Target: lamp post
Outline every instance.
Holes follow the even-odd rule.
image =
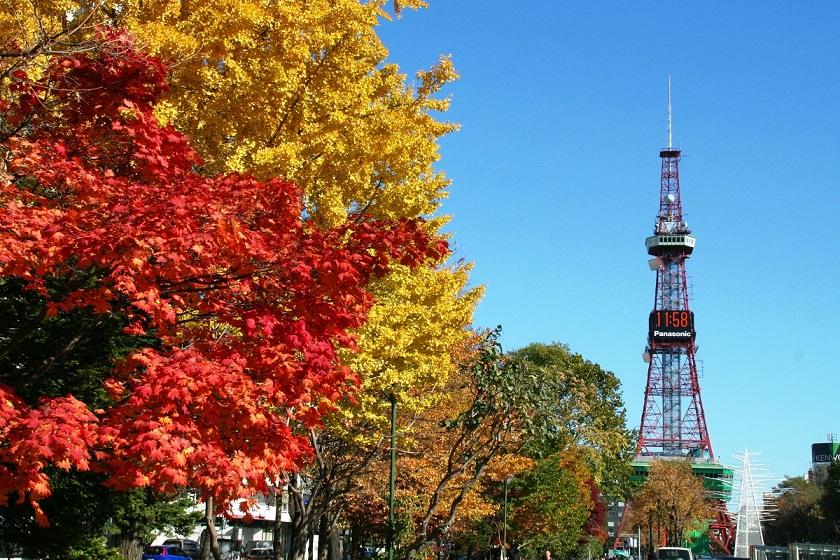
[[[396,431],[397,409],[397,403],[395,394],[392,391],[389,396],[391,412],[390,457],[390,481],[389,504],[389,520],[387,546],[387,556],[388,560],[394,560],[395,534],[395,489],[396,467]]]
[[[505,479],[504,488],[503,527],[503,536],[502,549],[501,554],[502,560],[506,560],[507,556],[507,524],[508,502],[508,487],[510,482],[513,477],[509,476]]]

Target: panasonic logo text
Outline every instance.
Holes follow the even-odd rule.
[[[662,331],[654,330],[653,335],[656,337],[665,337],[686,338],[690,338],[692,334],[690,331]]]

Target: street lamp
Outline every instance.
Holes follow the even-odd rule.
[[[508,488],[509,484],[513,477],[509,476],[505,479],[504,488],[503,527],[503,538],[501,556],[502,560],[506,560],[507,556],[507,522],[508,500]]]
[[[396,450],[397,446],[396,435],[397,413],[397,403],[395,393],[392,391],[389,396],[391,412],[390,457],[390,481],[389,504],[389,521],[387,545],[387,556],[388,560],[394,560],[395,534],[395,489],[396,467]]]

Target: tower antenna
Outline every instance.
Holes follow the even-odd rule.
[[[671,76],[669,73],[668,78],[668,149],[672,148],[672,113],[671,90]]]

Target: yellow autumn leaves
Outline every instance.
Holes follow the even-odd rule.
[[[418,87],[409,86],[395,65],[385,63],[387,52],[373,29],[382,18],[382,2],[361,3],[357,0],[327,1],[258,2],[237,0],[198,2],[157,0],[125,3],[122,19],[153,52],[176,62],[167,112],[177,127],[191,133],[210,170],[247,171],[261,177],[280,174],[304,186],[310,211],[322,223],[335,226],[350,212],[362,209],[380,218],[426,215],[435,210],[448,182],[431,167],[438,158],[437,138],[455,129],[454,125],[437,121],[428,112],[446,110],[447,101],[431,97],[456,76],[448,58],[418,77]]]

